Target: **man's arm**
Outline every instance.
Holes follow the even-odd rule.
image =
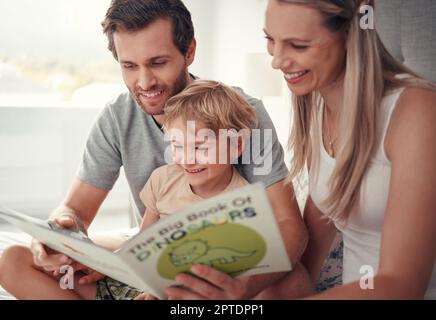
[[[64,216],[68,216],[78,220],[81,225],[83,223],[84,231],[88,229],[102,203],[108,194],[108,190],[97,188],[77,178],[75,178],[71,187],[63,203],[54,211],[50,217],[51,220],[57,219]]]

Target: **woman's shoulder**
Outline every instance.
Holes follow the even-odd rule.
[[[407,140],[413,142],[414,139],[431,139],[427,142],[436,141],[436,91],[429,88],[421,87],[405,87],[396,103],[396,106],[391,119],[388,133],[386,139],[386,150],[389,154],[389,149],[398,148]]]
[[[395,113],[395,117],[397,122],[414,121],[420,122],[425,121],[427,117],[436,117],[436,86],[433,90],[429,88],[421,87],[406,87],[401,94],[397,102]]]

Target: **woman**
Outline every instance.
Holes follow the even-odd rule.
[[[314,296],[323,299],[418,299],[423,298],[436,299],[436,169],[436,87],[425,81],[399,63],[386,51],[375,30],[361,27],[362,15],[359,10],[362,5],[374,6],[374,1],[350,0],[269,0],[266,14],[265,31],[269,53],[273,56],[273,67],[282,71],[293,96],[294,118],[289,143],[293,153],[289,182],[296,177],[307,163],[309,171],[309,195],[304,214],[310,238],[303,261],[315,283],[337,228],[342,231],[344,240],[343,285]]]

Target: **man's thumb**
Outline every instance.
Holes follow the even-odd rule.
[[[72,217],[66,216],[62,216],[56,219],[57,224],[58,224],[63,227],[67,228],[71,228],[73,227],[77,228],[76,222],[75,221]]]

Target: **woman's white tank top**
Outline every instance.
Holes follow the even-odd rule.
[[[385,153],[384,146],[384,141],[396,103],[404,88],[394,91],[383,98],[380,113],[377,130],[377,148],[362,182],[359,205],[351,214],[346,226],[336,223],[336,227],[342,232],[344,244],[343,265],[343,283],[358,281],[368,272],[366,268],[371,267],[375,275],[378,269],[380,250],[381,233],[388,199],[391,170],[391,164]],[[322,204],[329,194],[327,184],[335,165],[335,159],[328,154],[322,142],[322,125],[318,131],[321,146],[319,164],[318,178],[316,184],[312,171],[309,176],[309,188],[311,197],[315,205],[324,213]],[[425,299],[436,299],[436,264],[434,264],[431,278],[425,295]],[[319,114],[320,119],[317,123],[322,123],[323,112],[322,107]]]

